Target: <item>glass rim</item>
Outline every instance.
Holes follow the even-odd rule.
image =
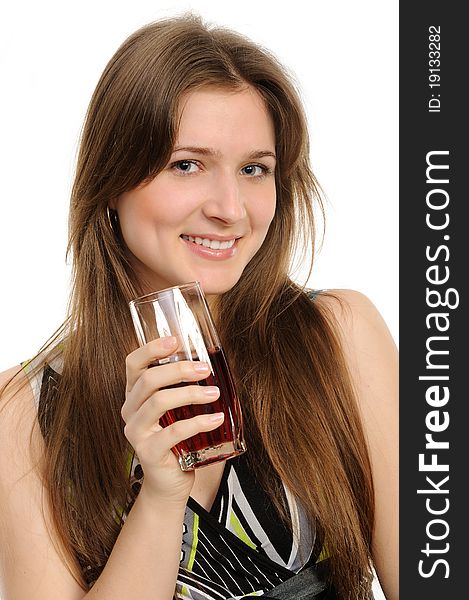
[[[187,283],[173,286],[159,290],[154,291],[136,298],[130,301],[129,306],[151,302],[157,299],[161,296],[170,293],[172,290],[177,289],[186,290],[192,288],[196,289],[200,292],[202,292],[202,289],[198,280]]]

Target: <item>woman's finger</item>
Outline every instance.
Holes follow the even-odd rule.
[[[143,346],[138,348],[127,356],[126,360],[127,392],[131,391],[133,387],[140,377],[148,368],[152,364],[161,359],[165,358],[174,353],[177,347],[177,340],[174,336],[170,336],[153,340]]]
[[[214,386],[207,386],[189,385],[184,387],[161,390],[156,393],[144,402],[138,411],[137,411],[129,418],[126,428],[126,435],[128,434],[135,438],[142,435],[148,434],[149,431],[153,431],[158,424],[160,418],[169,410],[185,406],[206,404],[214,401],[220,396],[220,391],[218,387]],[[191,414],[189,408],[187,414]]]
[[[200,415],[187,419],[178,421],[152,434],[145,442],[152,444],[154,449],[158,454],[157,459],[161,459],[164,453],[170,451],[173,447],[187,439],[202,432],[207,432],[215,429],[223,423],[224,417],[224,413],[214,413],[209,415]],[[154,443],[158,437],[158,444]],[[136,453],[140,456],[136,447]]]
[[[183,383],[199,381],[206,378],[210,373],[210,369],[206,363],[195,361],[178,361],[145,369],[130,391],[122,408],[121,414],[125,422],[130,418],[132,414],[139,410],[143,403],[155,394],[158,390]]]

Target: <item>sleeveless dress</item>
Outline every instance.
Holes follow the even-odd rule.
[[[191,497],[188,501],[183,524],[180,564],[176,585],[176,599],[181,600],[235,600],[248,596],[261,596],[307,567],[314,567],[327,557],[321,551],[321,544],[313,523],[309,521],[301,505],[282,482],[285,503],[288,507],[292,531],[281,520],[271,500],[254,477],[248,463],[248,449],[246,453],[226,461],[220,485],[211,510],[207,511]],[[60,378],[60,357],[33,374],[34,361],[24,363],[23,368],[30,380],[39,415],[47,415],[46,401],[51,387],[54,387]],[[143,470],[135,454],[129,454],[128,471],[132,491],[137,495],[143,480]],[[90,566],[82,572],[90,588],[96,578]],[[131,500],[117,517],[123,523],[132,506]],[[313,291],[310,295],[313,299],[319,291]]]

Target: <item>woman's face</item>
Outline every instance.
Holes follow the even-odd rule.
[[[176,143],[169,163],[152,181],[120,196],[115,203],[123,237],[130,252],[135,272],[148,292],[198,279],[207,294],[220,294],[230,289],[237,282],[246,266],[262,245],[274,215],[276,203],[275,170],[275,138],[272,120],[260,95],[250,88],[235,92],[208,88],[186,94],[181,104],[181,119]]]

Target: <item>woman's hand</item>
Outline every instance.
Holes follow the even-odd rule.
[[[214,386],[187,385],[168,389],[161,389],[183,382],[196,382],[206,378],[210,373],[208,365],[201,362],[179,361],[148,368],[158,360],[167,357],[175,352],[177,344],[175,337],[165,337],[150,342],[128,355],[126,362],[127,381],[126,398],[121,413],[126,424],[124,430],[125,435],[135,450],[143,469],[145,476],[141,492],[160,504],[169,503],[178,506],[185,506],[194,482],[194,471],[183,472],[175,455],[171,450],[176,444],[201,432],[211,431],[223,423],[223,414],[199,415],[186,420],[180,420],[164,428],[160,426],[159,421],[166,411],[181,406],[193,404],[202,404],[216,400],[219,396],[219,388]]]

